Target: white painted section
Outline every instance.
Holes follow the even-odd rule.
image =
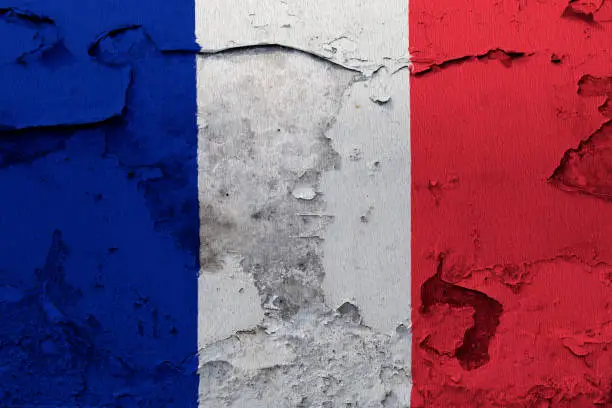
[[[196,0],[196,34],[203,53],[217,53],[198,57],[199,191],[202,215],[203,252],[222,253],[221,261],[208,264],[201,274],[199,288],[199,340],[201,369],[209,373],[201,377],[200,407],[312,407],[358,406],[409,407],[411,333],[404,328],[410,327],[410,188],[409,87],[408,64],[407,1],[253,0]],[[273,43],[302,51],[328,60],[323,61],[285,49],[256,53],[239,47]],[[348,300],[360,310],[356,320],[336,312],[336,308]],[[279,300],[302,300],[294,314],[283,315]],[[317,265],[296,268],[307,253],[322,261],[322,279]],[[336,170],[324,164],[332,152],[340,157],[341,164]],[[254,220],[252,215],[260,209],[264,215]],[[356,71],[339,70],[337,65]]]
[[[327,212],[335,216],[335,220],[324,232],[324,269],[326,273],[323,286],[328,304],[336,307],[348,300],[359,306],[365,325],[388,334],[410,317],[410,163],[408,70],[404,69],[389,77],[383,69],[375,75],[376,89],[365,82],[355,84],[346,99],[334,125],[327,134],[332,140],[332,147],[343,157],[341,170],[324,173],[321,186],[327,205]],[[387,99],[386,103],[381,105],[370,101],[371,96],[374,100]]]
[[[341,1],[325,0],[196,0],[196,38],[203,51],[213,52],[230,48],[260,44],[279,44],[314,53],[343,66],[359,70],[368,75],[384,64],[392,71],[408,64],[407,0],[345,0]]]

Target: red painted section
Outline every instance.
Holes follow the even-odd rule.
[[[612,122],[612,36],[612,0],[602,2],[543,0],[409,0],[410,50],[413,62],[411,85],[413,377],[412,407],[443,408],[500,407],[511,408],[612,407]]]

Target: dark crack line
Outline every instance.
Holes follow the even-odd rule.
[[[358,69],[347,66],[332,60],[318,53],[300,48],[272,42],[268,43],[262,43],[236,46],[215,50],[205,51],[198,48],[190,49],[184,49],[162,50],[161,54],[180,54],[197,55],[203,57],[211,57],[219,55],[229,55],[242,54],[246,52],[251,52],[254,54],[263,54],[281,51],[291,52],[304,54],[323,62],[329,63],[357,73],[362,73]],[[372,71],[375,72],[379,69],[385,67],[381,65]]]

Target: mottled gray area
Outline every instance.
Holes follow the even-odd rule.
[[[223,258],[229,253],[239,258],[238,263],[253,279],[267,309],[281,318],[289,318],[301,308],[322,303],[321,232],[334,218],[326,214],[323,197],[307,200],[296,198],[292,192],[305,182],[317,188],[321,173],[339,167],[340,161],[325,134],[338,112],[343,94],[352,82],[359,79],[359,75],[328,64],[304,53],[264,49],[202,58],[198,62],[199,95],[200,151],[199,155],[201,223],[201,261],[204,283],[210,274],[223,273]],[[219,79],[218,71],[226,74]]]

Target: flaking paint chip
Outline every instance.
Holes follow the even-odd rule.
[[[311,200],[315,198],[316,197],[316,193],[313,187],[301,185],[302,186],[296,186],[292,192],[293,197],[297,199],[306,200]]]

